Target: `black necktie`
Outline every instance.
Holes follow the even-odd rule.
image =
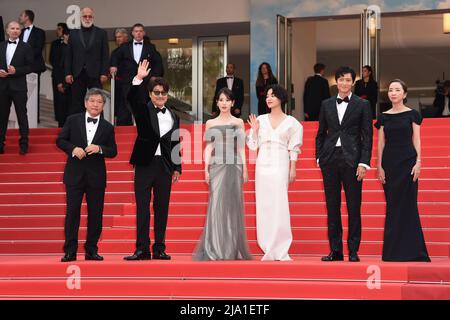
[[[337,98],[337,103],[340,104],[343,102],[344,102],[348,103],[349,101],[349,97],[347,96],[348,97],[343,98],[345,99]]]
[[[98,120],[99,119],[88,117],[87,120],[88,123],[91,122],[95,123],[93,124],[95,125]]]
[[[156,107],[156,113],[162,112],[164,114],[166,112],[166,108],[165,107],[161,108]]]
[[[15,44],[18,42],[14,41],[9,41],[8,39],[8,44]]]
[[[133,44],[138,45],[143,45],[143,43],[141,42],[136,42]]]

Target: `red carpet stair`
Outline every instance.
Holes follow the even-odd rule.
[[[135,211],[133,187],[133,171],[128,161],[135,135],[135,127],[117,127],[115,136],[119,146],[119,155],[108,163],[108,183],[104,215],[104,228],[100,244],[100,253],[105,254],[106,261],[100,263],[78,262],[82,275],[82,289],[72,292],[65,287],[68,265],[57,263],[62,251],[65,208],[65,195],[62,177],[66,155],[54,146],[58,129],[32,129],[30,137],[30,153],[23,157],[18,154],[18,130],[8,130],[6,153],[0,156],[0,292],[4,298],[32,297],[184,298],[371,298],[376,299],[449,298],[450,266],[450,172],[449,119],[426,119],[422,127],[423,168],[419,186],[419,209],[429,252],[433,260],[432,264],[414,263],[396,264],[380,263],[385,209],[383,188],[375,178],[376,170],[370,170],[364,184],[362,213],[363,239],[360,252],[362,259],[360,264],[341,263],[329,264],[321,263],[318,258],[328,252],[325,203],[320,170],[316,167],[314,157],[314,140],[317,123],[305,123],[304,143],[298,167],[297,181],[291,185],[289,194],[294,240],[290,252],[295,261],[286,263],[263,263],[259,261],[261,253],[256,243],[255,218],[254,165],[249,165],[250,182],[245,185],[245,207],[248,239],[256,260],[243,262],[193,262],[190,258],[201,233],[207,206],[207,186],[203,181],[203,165],[194,159],[202,154],[199,128],[185,127],[182,180],[173,189],[167,235],[167,250],[175,258],[169,262],[156,261],[137,263],[125,263],[121,256],[133,252],[135,239]],[[367,282],[372,264],[381,268],[381,289],[368,290]],[[86,208],[83,204],[80,239],[84,239],[86,232]],[[376,130],[374,130],[374,145],[372,167],[376,167]],[[348,225],[344,215],[344,228]]]

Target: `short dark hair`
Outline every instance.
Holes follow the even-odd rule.
[[[221,94],[224,94],[227,98],[228,99],[232,101],[235,101],[235,98],[233,93],[229,88],[225,87],[221,89],[220,89],[217,94],[215,98],[216,101],[218,101]]]
[[[266,97],[269,90],[272,90],[274,96],[278,98],[281,102],[282,107],[283,106],[287,103],[288,99],[288,94],[286,89],[282,86],[278,84],[274,84],[269,86],[268,86],[265,92],[266,95]]]
[[[35,16],[34,12],[32,10],[28,9],[26,10],[24,10],[25,15],[28,17],[31,22],[34,22]]]
[[[356,77],[356,72],[351,68],[347,66],[341,66],[336,70],[335,77],[336,82],[338,79],[339,78],[345,75],[350,73],[352,77],[353,82],[355,81]]]
[[[135,30],[134,29],[134,28],[139,27],[143,29],[145,29],[144,25],[140,23],[136,23],[132,26],[131,31]]]
[[[315,73],[319,73],[323,70],[324,70],[326,66],[322,63],[316,63],[313,68]]]
[[[63,34],[69,34],[69,29],[66,23],[62,22],[61,22],[57,24],[57,27],[61,27],[63,30]]]
[[[150,80],[147,87],[149,92],[152,92],[154,88],[155,87],[159,85],[162,86],[165,92],[169,92],[170,87],[169,86],[168,82],[163,78],[161,77],[157,77],[151,80]]]

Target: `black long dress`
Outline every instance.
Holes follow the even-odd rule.
[[[412,123],[421,124],[422,118],[416,110],[410,110],[405,112],[394,114],[381,113],[375,125],[378,129],[382,126],[384,127],[385,143],[382,159],[382,166],[385,172],[386,182],[383,186],[386,199],[386,215],[384,235],[383,253],[382,257],[383,261],[430,261],[425,243],[419,215],[417,202],[418,188],[418,181],[413,182],[412,169],[416,162],[417,153],[413,144],[412,138],[413,132]]]
[[[264,83],[261,85],[256,85],[256,92],[258,100],[258,115],[269,113],[269,108],[267,107],[266,100],[266,91],[267,87],[273,84],[278,84],[277,78],[273,77],[272,78],[264,79]]]
[[[372,79],[365,83],[363,79],[361,79],[357,81],[356,80],[354,93],[358,96],[364,99],[369,101],[371,106],[373,120],[374,119],[376,118],[376,105],[378,98],[378,85],[376,81]]]

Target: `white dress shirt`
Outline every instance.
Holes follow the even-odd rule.
[[[143,46],[143,41],[141,41],[142,45],[136,44],[139,41],[133,40],[133,51],[134,59],[138,65],[142,54]]]
[[[339,124],[341,124],[344,116],[347,109],[348,103],[343,101],[341,104],[336,103],[339,121]],[[339,137],[336,144],[336,147],[341,147],[341,141],[340,137]],[[348,97],[350,99],[351,99],[352,93],[350,93]],[[344,99],[338,95],[337,98],[342,99]]]
[[[99,115],[96,117],[91,117],[87,111],[85,114],[86,130],[87,140],[87,144],[88,146],[91,144],[97,130],[99,123],[100,119],[100,115]],[[97,119],[97,121],[94,125],[94,122],[87,122],[88,118],[89,117],[96,119]]]
[[[9,39],[9,41],[14,41],[17,43],[13,44],[9,43],[7,44],[6,57],[6,62],[8,67],[10,65],[18,45],[19,39],[13,40]],[[7,71],[6,69],[5,71]]]
[[[232,90],[234,80],[234,76],[231,76],[230,79],[227,75],[227,86],[229,90]]]
[[[23,38],[23,42],[27,43],[29,39],[29,37],[33,27],[33,25],[31,25],[30,24],[29,29],[23,31],[24,33]]]

